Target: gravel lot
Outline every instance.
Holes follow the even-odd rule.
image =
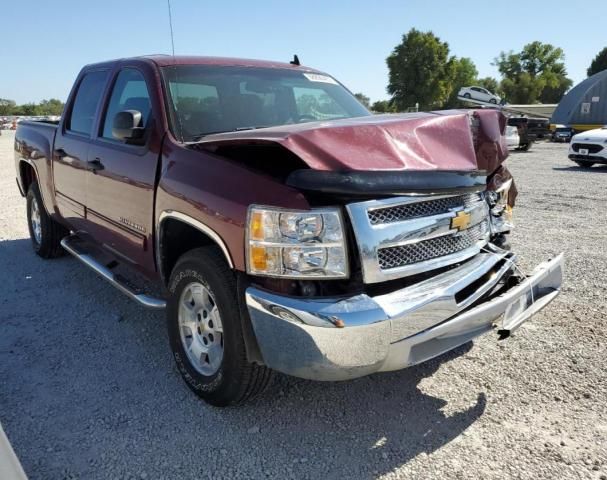
[[[525,268],[564,250],[567,257],[566,283],[562,295],[547,309],[525,325],[515,337],[500,343],[491,335],[442,358],[408,370],[341,383],[321,384],[280,376],[267,393],[246,406],[222,410],[206,406],[188,390],[175,369],[168,347],[163,314],[145,311],[69,257],[46,262],[33,254],[27,234],[24,203],[13,180],[12,133],[2,132],[0,148],[0,420],[30,478],[292,478],[574,478],[607,479],[607,375],[605,365],[607,230],[607,166],[582,171],[566,159],[567,145],[536,144],[530,153],[513,153],[508,162],[517,179],[520,193],[512,244]]]

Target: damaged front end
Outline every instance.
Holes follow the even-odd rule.
[[[505,235],[513,228],[512,213],[517,193],[513,180],[503,163],[508,153],[503,137],[505,119],[496,111],[472,112],[438,112],[408,116],[385,116],[302,126],[288,126],[222,135],[207,140],[206,148],[220,149],[275,145],[286,151],[284,164],[274,170],[259,158],[248,164],[302,192],[312,208],[305,211],[286,211],[274,206],[253,205],[249,210],[245,246],[250,285],[246,291],[246,303],[263,362],[272,368],[296,376],[319,380],[342,380],[375,372],[400,369],[432,358],[493,329],[503,339],[553,299],[561,291],[563,255],[543,263],[528,277],[519,271],[514,254],[506,249]],[[241,161],[236,153],[229,158]],[[339,290],[326,285],[341,285]]]

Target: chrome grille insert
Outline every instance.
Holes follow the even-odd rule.
[[[468,207],[481,200],[480,195],[477,193],[459,196],[443,197],[438,199],[406,204],[383,208],[372,209],[368,211],[369,220],[372,225],[383,224],[397,222],[413,218],[423,217],[446,213],[454,209]]]
[[[410,244],[393,247],[378,249],[378,261],[381,269],[386,270],[425,261],[439,257],[450,255],[472,247],[478,242],[483,240],[489,229],[487,220],[480,223],[456,235],[448,235],[434,238]]]
[[[364,283],[373,283],[400,278],[428,271],[461,262],[479,253],[482,247],[488,243],[490,235],[489,222],[489,207],[481,191],[472,193],[468,191],[459,195],[404,196],[348,204],[347,208],[354,231],[360,257]],[[463,211],[467,220],[459,230],[451,221],[457,216],[462,217]]]

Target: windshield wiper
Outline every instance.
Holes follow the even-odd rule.
[[[271,125],[263,125],[259,126],[252,126],[242,127],[238,127],[233,131],[242,131],[259,129],[263,128],[267,128]]]
[[[195,135],[192,137],[192,141],[197,141],[207,136],[217,134],[235,132],[251,130],[266,128],[271,125],[262,125],[260,126],[256,126],[238,127],[234,129],[221,131],[206,132]]]

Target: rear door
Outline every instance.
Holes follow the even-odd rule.
[[[149,85],[143,70],[127,65],[114,72],[111,89],[108,94],[102,113],[101,121],[88,153],[88,159],[92,167],[86,176],[87,199],[86,204],[91,233],[97,241],[117,255],[133,264],[153,269],[153,214],[156,172],[162,136],[156,128],[159,113],[153,111]],[[113,136],[112,126],[115,115],[123,110],[138,110],[142,115],[142,124],[145,128],[144,139],[136,143],[119,140]]]
[[[76,230],[86,230],[85,210],[86,198],[86,190],[85,181],[88,168],[88,152],[99,108],[108,77],[109,69],[84,72],[77,81],[76,89],[71,99],[70,107],[55,137],[53,156],[53,176],[57,205],[61,214],[72,226]]]

